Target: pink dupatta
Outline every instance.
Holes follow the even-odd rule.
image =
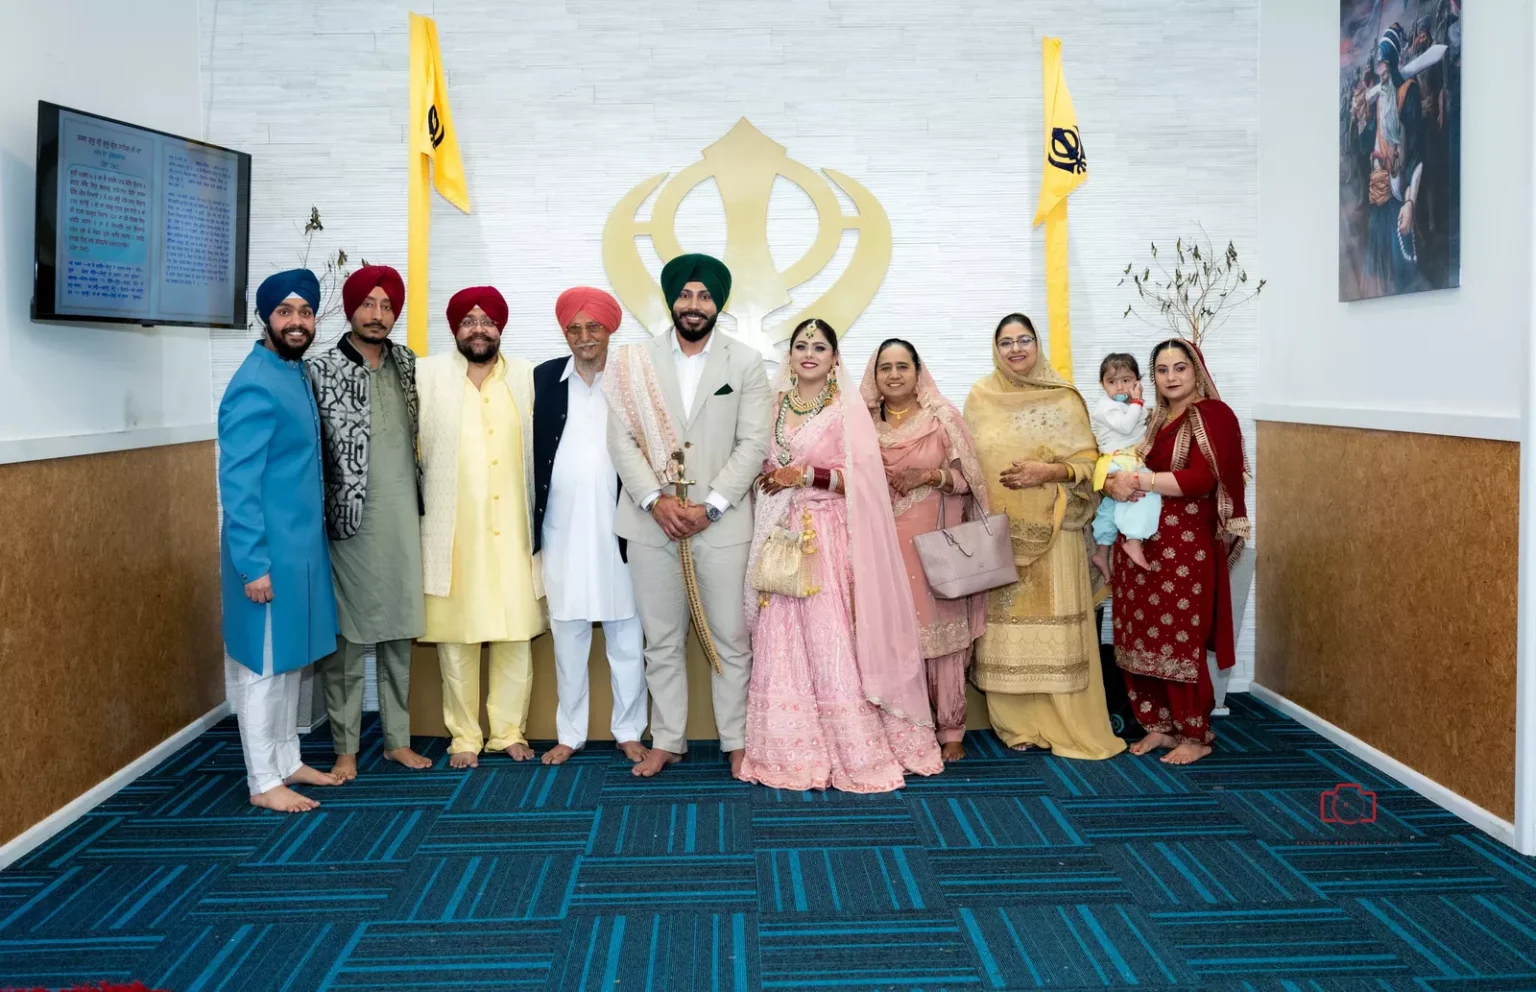
[[[856,660],[865,700],[900,719],[929,729],[934,726],[929,703],[926,666],[920,650],[916,614],[894,523],[881,453],[874,425],[857,391],[841,388],[826,410],[801,425],[795,438],[810,437],[809,446],[796,448],[797,460],[823,466],[841,463],[852,574],[853,624]],[[748,572],[751,576],[762,547],[773,527],[783,520],[797,489],[757,497],[755,530]],[[744,602],[748,627],[755,634],[759,610],[757,591],[747,588]],[[789,387],[790,362],[785,358],[775,379],[774,394],[780,398]],[[816,433],[817,421],[836,412],[842,421]],[[851,381],[840,360],[834,370],[840,385]]]

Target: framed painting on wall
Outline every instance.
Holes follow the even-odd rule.
[[[1461,0],[1341,0],[1339,291],[1341,302],[1457,287],[1460,279],[1460,242]]]

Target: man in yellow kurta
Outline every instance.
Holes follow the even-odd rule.
[[[525,738],[532,677],[531,640],[545,629],[536,589],[531,549],[532,363],[500,354],[500,338],[509,313],[504,298],[492,287],[472,287],[455,294],[446,310],[458,349],[421,360],[417,365],[421,412],[420,438],[425,509],[422,528],[426,628],[423,640],[437,643],[443,683],[444,721],[451,735],[450,766],[458,768],[476,767],[480,750],[499,750],[520,761],[535,757]],[[491,734],[486,739],[479,720],[481,648],[490,644],[490,682],[486,702]]]

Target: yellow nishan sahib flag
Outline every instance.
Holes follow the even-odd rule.
[[[430,238],[430,188],[433,184],[443,197],[467,214],[470,210],[465,176],[447,94],[434,20],[412,13],[410,17],[409,175],[407,309],[407,344],[418,356],[427,354],[428,261]]]
[[[1074,380],[1069,302],[1067,196],[1087,178],[1087,166],[1072,100],[1062,73],[1060,38],[1044,38],[1043,43],[1043,109],[1045,144],[1045,160],[1039,200],[1033,226],[1045,222],[1045,268],[1051,365],[1069,382]]]

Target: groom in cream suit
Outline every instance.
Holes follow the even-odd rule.
[[[675,326],[644,345],[635,346],[609,375],[609,450],[623,485],[614,529],[627,541],[637,606],[645,637],[646,678],[652,699],[652,750],[632,771],[648,778],[686,753],[687,694],[686,647],[690,617],[677,541],[690,537],[700,596],[721,668],[712,677],[713,706],[721,749],[729,755],[733,774],[738,770],[745,743],[746,701],[752,654],[742,608],[753,525],[751,490],[765,457],[771,424],[772,397],[759,352],[714,330],[716,321],[728,298],[732,278],[724,264],[708,255],[682,255],[665,265],[660,280]],[[664,480],[671,451],[683,451],[685,476],[696,483],[685,503]]]

